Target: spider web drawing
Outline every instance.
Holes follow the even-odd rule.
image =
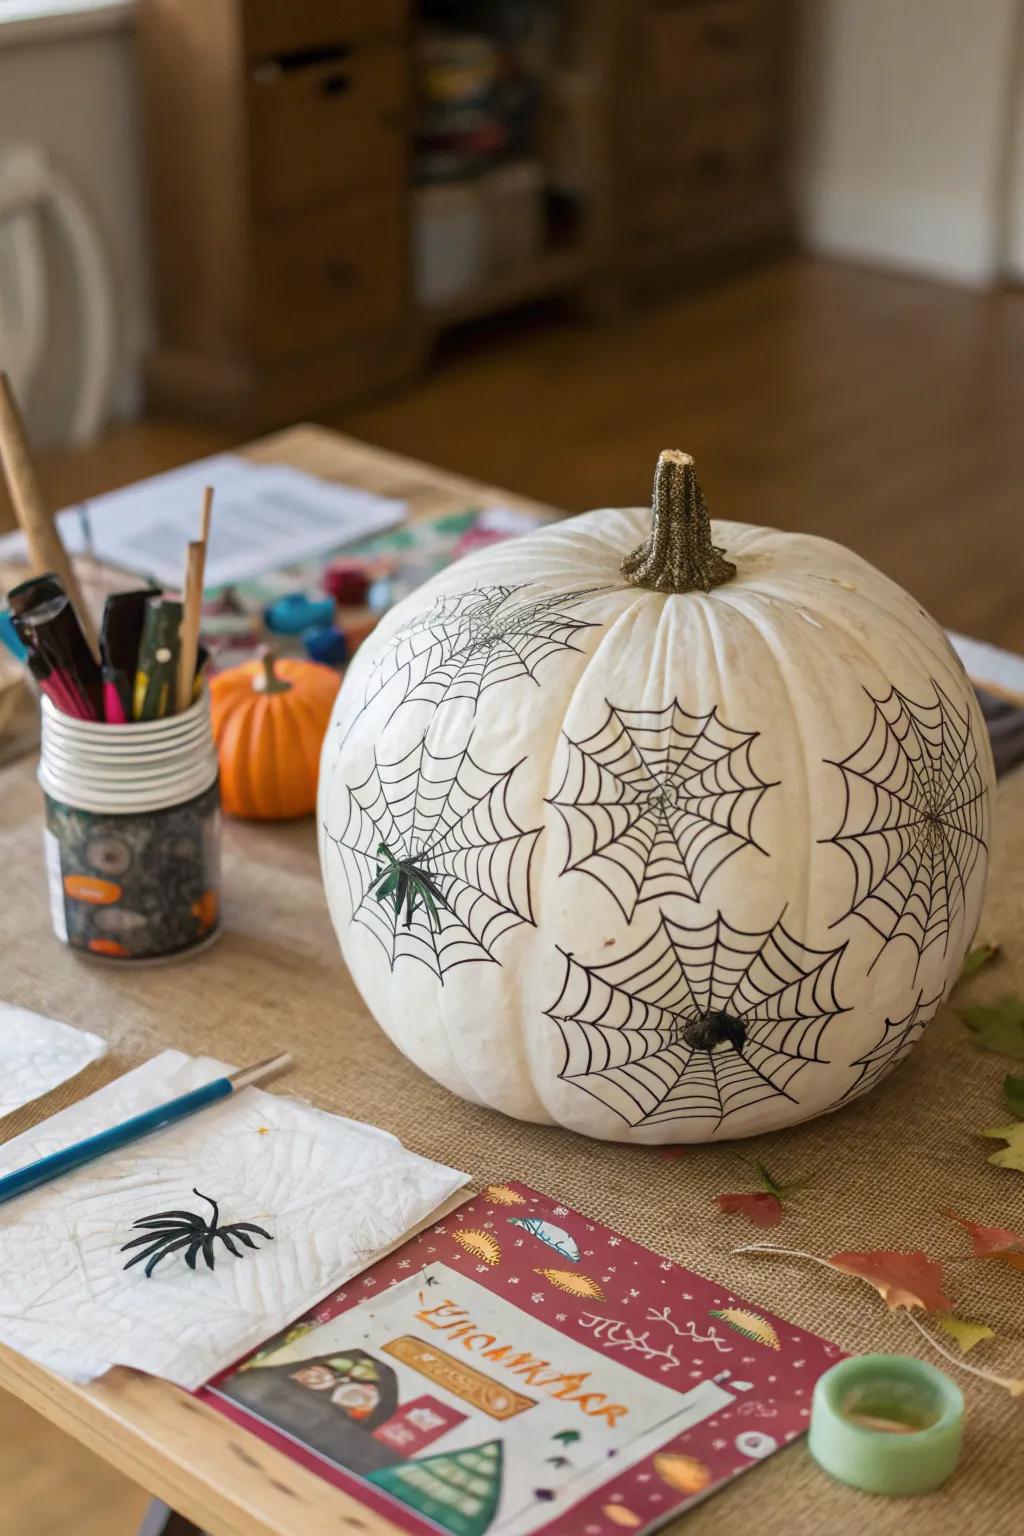
[[[386,686],[402,674],[401,692],[388,720],[406,703],[424,699],[438,706],[454,699],[471,699],[474,712],[484,692],[495,686],[527,677],[537,685],[537,670],[552,654],[580,648],[573,642],[582,631],[597,625],[572,616],[572,610],[606,588],[598,587],[529,596],[530,583],[514,585],[490,585],[465,592],[439,596],[431,608],[400,627],[376,659],[369,673],[362,703],[348,730]]]
[[[850,859],[855,879],[851,911],[861,917],[884,939],[907,938],[917,950],[917,972],[924,952],[937,943],[946,954],[951,927],[966,905],[966,888],[980,856],[987,856],[985,790],[970,722],[933,680],[934,703],[918,703],[894,689],[882,699],[874,699],[872,725],[863,743],[838,764],[844,786],[844,808],[839,830],[830,840]]]
[[[844,948],[814,950],[794,939],[780,919],[769,932],[747,932],[733,927],[720,916],[695,928],[672,922],[663,915],[653,935],[636,950],[607,964],[587,967],[565,952],[566,970],[561,993],[547,1015],[559,1028],[565,1052],[560,1077],[581,1087],[632,1126],[702,1120],[715,1130],[730,1116],[764,1102],[795,1099],[792,1085],[808,1064],[825,1062],[820,1049],[831,1021],[844,1010],[836,994],[836,974]]]
[[[837,1103],[842,1104],[866,1093],[909,1053],[937,1012],[944,996],[941,991],[927,1001],[922,1002],[923,991],[918,993],[914,1007],[901,1018],[894,1020],[886,1018],[881,1035],[869,1051],[851,1064],[859,1070],[857,1077]]]
[[[403,956],[423,963],[443,982],[451,968],[471,961],[497,961],[494,949],[509,929],[534,921],[530,893],[530,865],[540,829],[526,830],[512,816],[508,803],[510,782],[519,763],[503,772],[488,771],[473,759],[468,748],[450,755],[433,754],[423,739],[394,763],[377,760],[362,783],[348,787],[344,826],[336,836],[325,827],[326,836],[335,846],[343,869],[354,921],[364,925],[384,948],[391,969]],[[388,868],[405,872],[406,887],[429,894],[407,907],[397,897],[379,895]]]
[[[736,731],[720,721],[715,710],[704,716],[692,716],[675,701],[661,710],[629,711],[608,704],[608,716],[597,732],[577,742],[567,738],[568,758],[562,782],[550,800],[564,820],[570,846],[563,871],[577,870],[592,876],[607,890],[629,922],[639,904],[677,894],[696,901],[713,874],[731,856],[747,845],[765,854],[751,832],[753,814],[771,783],[759,777],[750,763],[750,748],[758,733]]]

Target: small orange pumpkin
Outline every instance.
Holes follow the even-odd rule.
[[[316,804],[320,752],[341,678],[332,669],[315,662],[273,656],[266,650],[260,658],[216,674],[210,682],[212,725],[219,758],[223,807],[228,813],[245,818],[268,820],[294,818],[311,812]]]

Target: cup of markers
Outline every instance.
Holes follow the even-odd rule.
[[[39,781],[45,800],[44,840],[52,922],[56,937],[74,949],[120,963],[172,958],[209,943],[218,932],[220,896],[220,804],[217,757],[211,730],[208,690],[202,685],[198,698],[184,713],[153,721],[107,724],[69,717],[43,697]]]
[[[45,798],[45,847],[52,921],[57,938],[77,950],[120,963],[168,959],[209,943],[218,933],[220,896],[220,807],[217,760],[198,638],[210,494],[203,516],[203,538],[190,546],[182,601],[149,588],[108,597],[95,656],[62,582],[51,572],[22,583],[7,595],[11,622],[26,651],[26,662],[42,694],[41,751],[38,779]]]

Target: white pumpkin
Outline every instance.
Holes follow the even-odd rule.
[[[350,972],[381,1027],[417,1065],[463,1098],[527,1120],[556,1123],[599,1138],[647,1143],[710,1141],[772,1130],[839,1107],[875,1084],[910,1050],[950,989],[978,921],[985,881],[993,768],[984,724],[968,680],[942,631],[910,596],[853,553],[824,539],[709,519],[688,455],[667,452],[658,463],[653,522],[647,509],[595,511],[460,561],[396,607],[359,651],[342,688],[322,755],[319,812],[322,868],[332,916]]]

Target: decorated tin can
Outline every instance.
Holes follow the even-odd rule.
[[[52,919],[55,935],[73,949],[122,963],[170,959],[211,941],[219,930],[220,808],[216,750],[211,733],[208,695],[205,688],[197,702],[181,714],[154,721],[112,725],[70,718],[43,699],[39,781],[45,797],[45,847]]]

